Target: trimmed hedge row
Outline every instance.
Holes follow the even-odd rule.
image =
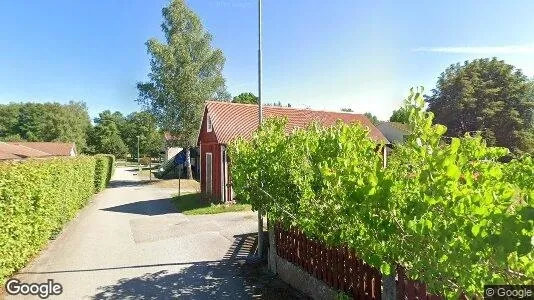
[[[0,162],[0,284],[4,282],[7,277],[25,265],[30,258],[39,252],[49,239],[59,232],[65,223],[75,216],[79,209],[84,206],[94,193],[102,190],[109,180],[113,171],[114,158],[110,156],[82,156],[73,158],[57,158],[42,160],[28,160],[21,162]]]
[[[96,163],[95,174],[95,191],[98,192],[102,191],[110,180],[112,173],[113,175],[115,163],[115,159],[113,155],[107,155],[101,154],[95,156]]]

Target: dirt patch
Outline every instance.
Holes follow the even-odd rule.
[[[144,182],[148,182],[148,183],[160,188],[172,188],[177,189],[180,187],[182,191],[193,192],[200,192],[200,184],[198,181],[191,179],[157,179],[153,175],[151,181],[148,174],[141,173],[137,176]],[[142,170],[147,172],[149,170]]]
[[[152,184],[158,187],[163,188],[173,188],[178,189],[179,185],[183,191],[197,192],[200,192],[200,184],[198,181],[194,180],[183,179],[179,180],[178,179],[162,180],[156,179],[155,181],[154,179]]]

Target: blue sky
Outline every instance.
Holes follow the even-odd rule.
[[[522,69],[528,76],[534,76],[534,1],[455,1],[439,1],[264,0],[264,100],[279,101],[299,107],[332,110],[349,107],[358,112],[372,112],[382,119],[388,118],[393,109],[397,108],[411,86],[423,85],[428,90],[434,87],[437,77],[449,64],[475,58],[496,56]],[[86,102],[93,117],[104,109],[117,110],[127,113],[137,110],[135,82],[144,80],[149,70],[145,41],[151,37],[160,38],[161,8],[168,2],[164,0],[95,0],[89,1],[67,0],[6,0],[0,2],[0,104],[15,101],[59,101],[77,100]],[[195,10],[214,37],[214,46],[222,49],[226,57],[224,73],[229,91],[234,95],[248,91],[256,92],[257,56],[257,0],[188,0],[190,7]]]

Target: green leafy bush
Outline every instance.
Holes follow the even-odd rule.
[[[369,139],[366,130],[357,125],[338,124],[330,128],[322,128],[316,125],[295,131],[290,135],[285,134],[283,120],[268,120],[251,139],[235,141],[229,148],[233,185],[240,200],[266,213],[270,219],[301,228],[307,235],[333,245],[347,245],[355,250],[364,261],[378,268],[385,274],[391,274],[396,264],[402,265],[412,279],[424,281],[432,292],[458,299],[458,294],[480,295],[485,284],[527,284],[533,282],[534,272],[533,238],[534,234],[534,162],[529,156],[503,164],[499,159],[510,152],[505,148],[487,147],[480,136],[445,139],[446,127],[432,124],[433,115],[425,111],[421,92],[412,92],[404,105],[410,113],[411,136],[390,154],[387,168],[382,168],[382,159],[375,143]]]
[[[95,172],[95,192],[99,192],[105,188],[108,182],[109,182],[114,171],[115,163],[115,159],[113,155],[101,154],[95,156],[96,161]]]
[[[149,157],[141,157],[140,160],[140,164],[143,165],[149,165],[151,162],[151,158]]]
[[[111,173],[110,164],[112,157],[95,157],[82,156],[73,158],[60,158],[33,160],[28,160],[20,162],[0,162],[0,282],[4,282],[8,276],[25,265],[29,258],[37,254],[52,236],[59,231],[65,223],[75,216],[79,209],[84,206],[94,193],[96,188],[95,183],[102,184],[102,179],[96,179],[96,173],[107,181]],[[97,161],[104,161],[97,169]]]

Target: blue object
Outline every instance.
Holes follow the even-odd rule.
[[[175,164],[184,164],[186,160],[186,158],[185,151],[182,151],[176,155],[174,159]]]

